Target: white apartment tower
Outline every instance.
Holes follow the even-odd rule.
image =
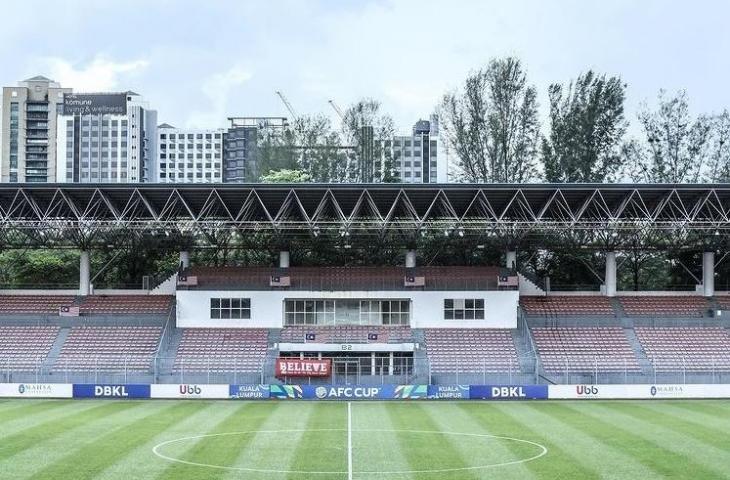
[[[134,183],[156,181],[156,140],[157,112],[151,108],[138,93],[127,92],[78,94],[64,94],[63,113],[59,118],[57,130],[57,181],[77,183]]]
[[[223,172],[222,164],[223,160],[223,129],[179,129],[167,124],[162,124],[157,127],[157,176],[156,181],[160,183],[221,183]]]

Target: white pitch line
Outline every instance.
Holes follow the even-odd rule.
[[[352,421],[351,406],[351,402],[348,401],[347,406],[347,411],[348,415],[347,422],[347,437],[348,446],[347,444],[348,456],[348,480],[353,480],[352,449]]]

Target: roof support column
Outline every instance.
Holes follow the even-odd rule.
[[[416,250],[408,250],[407,252],[406,250],[405,264],[406,268],[415,268],[416,266]]]
[[[606,262],[604,282],[605,284],[605,296],[612,297],[616,296],[616,251],[611,251],[606,253]]]
[[[703,260],[702,264],[703,270],[703,295],[706,297],[710,297],[714,296],[715,255],[715,253],[711,251],[703,252]]]
[[[288,251],[280,251],[279,254],[279,268],[289,268],[290,264],[290,252]]]
[[[190,267],[190,256],[189,251],[184,250],[179,252],[180,266],[184,269],[186,269]]]
[[[80,271],[79,280],[79,295],[84,296],[89,295],[90,291],[90,256],[89,251],[83,249],[80,253],[79,267]]]
[[[511,250],[507,250],[506,255],[505,267],[509,269],[511,269],[516,270],[517,268],[517,263],[516,265],[517,257],[517,251],[515,250],[509,249]]]

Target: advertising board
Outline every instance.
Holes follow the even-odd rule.
[[[68,384],[27,383],[0,383],[0,397],[35,398],[72,398],[73,394],[72,385]]]
[[[150,387],[150,398],[181,399],[225,399],[229,398],[229,385],[225,384],[152,384]]]
[[[287,377],[327,377],[331,375],[331,359],[309,359],[287,358],[278,358],[276,361],[276,377],[280,378]]]
[[[257,384],[248,384],[244,385],[229,385],[228,394],[229,398],[236,399],[268,399],[270,396],[270,389],[269,385]]]
[[[428,385],[428,399],[470,399],[469,385]]]
[[[364,400],[424,399],[428,398],[428,385],[350,385],[346,386],[330,385],[270,385],[271,398],[282,399],[338,400]]]
[[[122,399],[131,398],[150,398],[151,389],[149,384],[73,384],[73,398],[118,398]]]
[[[470,399],[508,400],[548,399],[548,389],[547,385],[470,385],[469,391]]]
[[[64,115],[91,115],[100,114],[123,115],[127,115],[127,95],[122,93],[74,94],[69,93],[64,94],[63,111]]]
[[[716,384],[659,384],[655,385],[639,384],[620,385],[613,384],[609,385],[549,385],[549,399],[664,399],[719,398],[730,398],[730,385]]]

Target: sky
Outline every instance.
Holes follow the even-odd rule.
[[[730,2],[699,0],[501,0],[448,1],[374,0],[291,0],[263,1],[233,0],[53,0],[1,1],[4,20],[0,29],[0,85],[9,86],[34,75],[45,75],[78,92],[133,90],[143,95],[158,112],[158,120],[180,127],[225,128],[227,116],[289,116],[275,92],[281,90],[299,114],[323,113],[338,121],[327,100],[332,99],[342,107],[363,97],[379,99],[400,130],[407,133],[418,118],[428,118],[444,93],[460,87],[467,75],[495,57],[518,56],[526,65],[529,82],[537,86],[544,115],[550,83],[566,82],[588,69],[621,77],[627,84],[627,116],[635,125],[638,108],[645,102],[654,104],[658,90],[687,89],[693,112],[712,113],[730,107],[730,33],[726,26],[730,13]]]

